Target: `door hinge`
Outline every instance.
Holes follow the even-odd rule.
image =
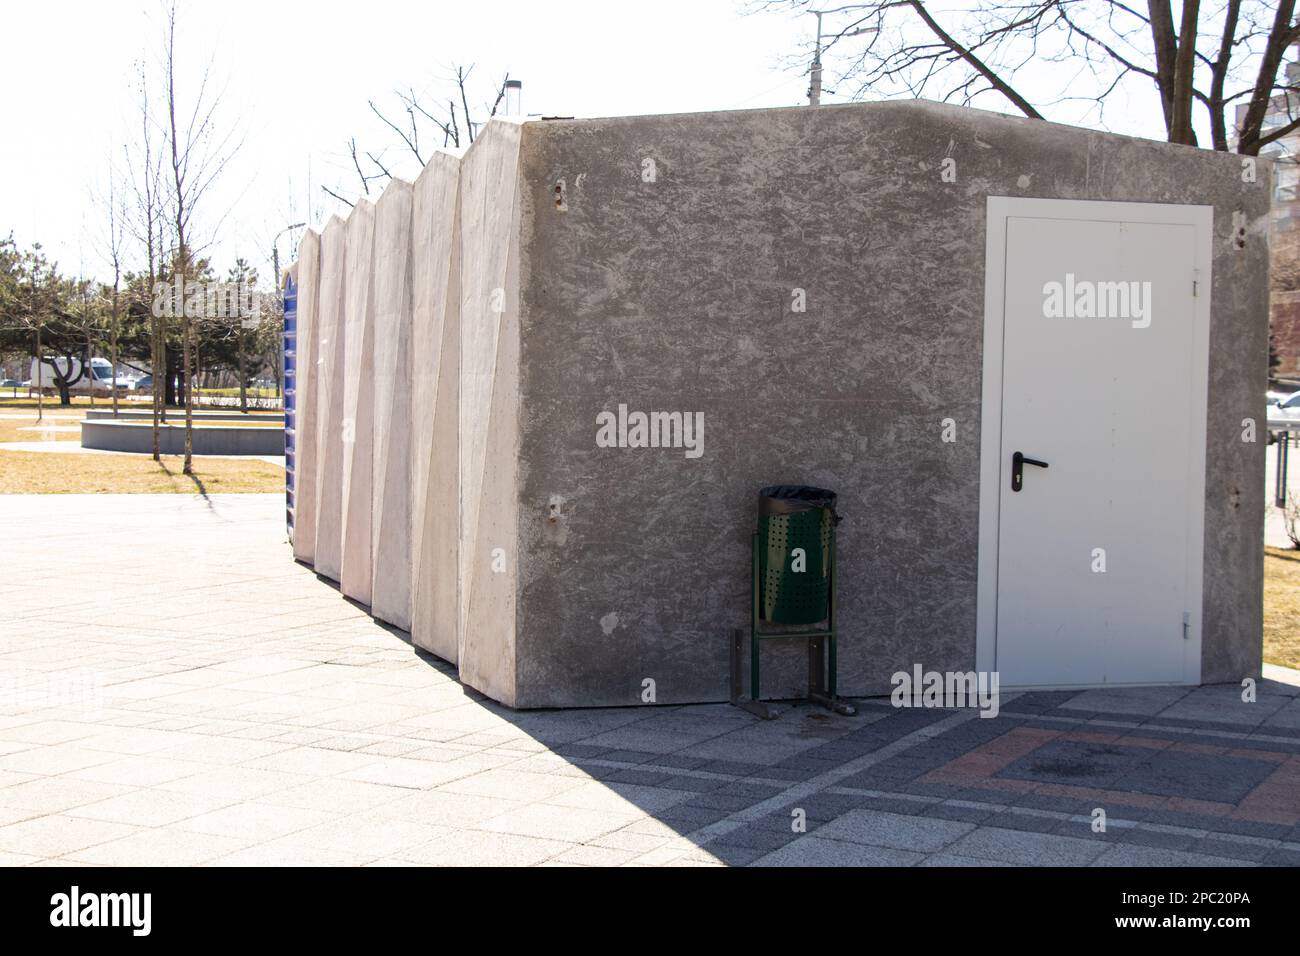
[[[1182,621],[1183,639],[1187,641],[1190,637],[1190,612],[1183,612]]]

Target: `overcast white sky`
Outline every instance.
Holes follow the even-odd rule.
[[[374,0],[312,3],[277,0],[182,0],[179,15],[179,97],[189,99],[210,62],[216,87],[224,89],[219,122],[242,140],[242,147],[199,213],[198,231],[221,272],[240,254],[266,272],[272,236],[289,223],[306,218],[311,174],[311,219],[340,209],[318,187],[349,179],[345,143],[354,134],[362,146],[393,142],[370,113],[366,99],[393,104],[393,88],[445,92],[451,63],[475,64],[480,100],[506,69],[524,82],[523,111],[545,115],[597,116],[793,105],[805,102],[807,79],[783,62],[811,42],[812,16],[742,15],[742,0],[604,0],[537,0],[530,2]],[[104,276],[102,212],[93,198],[139,125],[136,78],[142,61],[157,74],[164,16],[158,0],[81,2],[44,0],[6,6],[0,60],[5,134],[0,141],[0,235],[12,231],[21,246],[39,240],[66,273]],[[1150,103],[1120,104],[1106,115],[1111,129],[1137,131],[1150,127]],[[282,261],[293,259],[293,241],[281,240]],[[991,98],[987,107],[1012,110]]]

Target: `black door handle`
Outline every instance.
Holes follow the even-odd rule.
[[[1021,491],[1023,484],[1023,466],[1027,464],[1047,469],[1049,466],[1047,462],[1026,457],[1019,450],[1013,453],[1012,466],[1011,489],[1014,493]]]

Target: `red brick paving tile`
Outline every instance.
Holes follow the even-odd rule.
[[[1117,803],[1128,806],[1150,808],[1164,807],[1169,798],[1163,796],[1072,785],[1053,784],[1041,786],[1039,793],[1049,793],[1048,787],[1052,788],[1049,794],[1053,795],[1091,801]]]
[[[1087,731],[1073,731],[1062,734],[1062,738],[1082,742],[1105,743],[1115,743],[1119,740],[1121,735],[1117,733],[1110,733]]]
[[[1236,808],[1233,804],[1182,797],[1170,797],[1166,809],[1177,812],[1217,816],[1227,816]]]
[[[1185,742],[1176,742],[1169,749],[1180,752],[1222,755],[1227,754],[1229,748],[1224,746]]]
[[[1006,757],[1008,763],[1037,749],[1049,740],[1061,735],[1053,733],[1050,738],[1028,733],[1026,728],[1019,728],[986,743],[972,752],[976,753],[995,754]]]
[[[915,781],[920,784],[932,784],[956,786],[968,786],[973,778],[968,775],[961,775],[934,770]]]
[[[1293,755],[1267,779],[1271,782],[1275,781],[1295,787],[1300,788],[1300,757]]]
[[[1293,826],[1300,821],[1300,815],[1295,813],[1264,806],[1249,805],[1244,801],[1229,815],[1234,819],[1288,826]]]
[[[955,759],[942,767],[937,769],[960,775],[979,777],[989,776],[997,772],[1007,765],[1008,760],[997,755],[971,753]]]
[[[1291,780],[1291,765],[1289,761],[1274,772],[1240,801],[1233,816],[1237,818],[1272,823],[1284,824],[1293,826],[1300,821],[1300,791]]]
[[[969,785],[985,788],[1001,790],[1009,792],[1027,793],[1036,791],[1040,785],[1030,781],[999,778],[987,778],[970,782]]]
[[[1173,741],[1160,739],[1131,736],[1121,736],[1115,743],[1122,746],[1140,747],[1150,749],[1161,750],[1167,748],[1173,744]]]
[[[1286,763],[1290,755],[1282,753],[1236,748],[1227,750],[1228,755],[1234,757],[1263,760],[1280,763]]]
[[[1061,736],[1064,732],[1059,730],[1055,730],[1048,728],[1024,727],[1014,728],[1007,736],[1013,735],[1019,737],[1028,737],[1037,739],[1041,743]]]

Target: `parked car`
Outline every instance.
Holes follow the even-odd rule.
[[[146,374],[132,381],[130,387],[132,390],[141,391],[151,389],[153,384],[151,375]]]
[[[5,379],[0,382],[0,388],[14,388],[23,387],[24,383],[18,381],[13,379]]]
[[[93,392],[109,393],[113,388],[124,389],[129,388],[129,380],[123,377],[114,377],[113,366],[107,359],[96,357],[90,359],[90,375],[83,375],[81,359],[73,357],[70,366],[67,358],[48,358],[39,363],[35,358],[31,363],[32,381],[39,381],[41,386],[46,389],[57,388],[56,370],[76,379],[69,388],[70,392],[75,394]]]

